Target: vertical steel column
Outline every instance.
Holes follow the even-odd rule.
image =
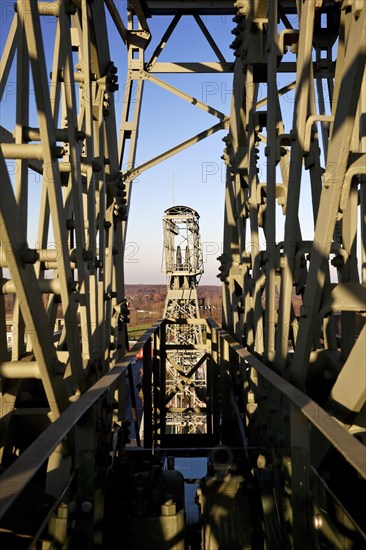
[[[323,186],[314,238],[313,250],[310,266],[307,287],[305,292],[303,313],[300,324],[300,329],[292,371],[292,375],[297,384],[304,384],[307,376],[307,365],[314,336],[314,331],[319,325],[318,316],[326,274],[325,266],[328,260],[331,248],[344,180],[346,174],[353,128],[364,72],[366,53],[366,8],[364,5],[356,18],[355,11],[342,14],[342,24],[349,26],[349,37],[346,43],[344,62],[340,56],[341,72],[341,78],[337,83],[339,87],[338,92],[333,102],[332,110],[334,114],[334,122],[332,126],[328,151],[328,159],[327,166],[323,179]],[[351,85],[352,94],[348,93]]]
[[[294,262],[296,247],[296,241],[301,240],[301,230],[299,224],[299,203],[302,172],[302,165],[306,124],[308,112],[312,55],[312,48],[315,4],[315,0],[305,0],[302,5],[300,22],[296,77],[297,93],[295,99],[293,122],[291,155],[289,173],[288,191],[285,226],[284,253],[282,260],[282,266],[283,272],[281,280],[278,326],[275,363],[281,368],[285,367],[287,359],[289,333],[291,318]]]
[[[143,446],[146,448],[151,448],[153,441],[153,417],[152,413],[153,409],[152,396],[152,365],[160,360],[156,357],[155,344],[152,358],[152,343],[150,338],[144,347],[143,358],[143,385],[142,383],[143,395],[144,415],[143,422],[144,429]]]
[[[266,148],[267,168],[267,186],[266,190],[267,204],[265,222],[266,248],[266,269],[265,308],[266,314],[264,332],[264,356],[269,360],[274,360],[275,346],[276,298],[275,294],[276,276],[275,272],[276,266],[276,213],[275,209],[276,203],[276,144],[278,128],[277,119],[278,114],[276,107],[278,100],[278,93],[276,79],[277,74],[278,40],[277,24],[278,16],[278,0],[274,0],[269,3],[268,20],[268,47],[267,84],[267,144]]]

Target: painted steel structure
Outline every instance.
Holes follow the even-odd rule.
[[[164,318],[177,322],[177,324],[168,326],[166,334],[166,343],[174,345],[194,346],[203,344],[202,325],[180,325],[179,320],[199,319],[199,304],[197,292],[197,286],[204,269],[199,226],[199,215],[194,209],[184,206],[174,206],[165,211],[163,218],[164,246],[164,271],[167,276],[167,293],[164,312]],[[187,433],[207,433],[206,407],[207,397],[207,372],[206,355],[202,350],[186,349],[177,349],[167,352],[166,375],[166,402],[167,411],[166,424],[174,434]]]
[[[127,309],[124,297],[123,258],[133,179],[140,173],[220,130],[226,130],[224,159],[228,166],[225,194],[224,248],[220,268],[223,291],[223,329],[207,323],[210,388],[210,432],[202,439],[187,439],[183,446],[204,456],[207,448],[220,442],[237,449],[237,479],[251,478],[261,498],[253,506],[263,515],[252,547],[345,548],[366,544],[366,525],[359,507],[365,488],[366,208],[365,178],[366,174],[366,6],[364,0],[270,0],[206,1],[130,0],[125,18],[114,1],[61,0],[53,2],[18,0],[0,62],[0,98],[15,82],[15,108],[7,127],[1,127],[0,168],[0,345],[1,416],[0,537],[2,545],[28,547],[32,542],[90,548],[123,539],[112,506],[122,488],[105,490],[105,479],[117,480],[125,460],[134,467],[132,455],[128,454],[125,420],[125,372],[139,348],[144,347],[144,450],[145,464],[156,466],[155,446],[175,447],[167,435],[162,378],[165,373],[167,320],[151,329],[132,352],[125,353]],[[135,161],[143,87],[146,79],[217,118],[214,125],[137,167]],[[224,114],[155,75],[173,73],[232,72],[234,80],[231,113]],[[158,58],[182,17],[193,17],[216,55],[217,62],[160,62]],[[128,65],[121,124],[118,137],[113,94],[117,89],[117,71],[108,51],[108,20],[115,26],[127,51]],[[231,543],[214,510],[209,489],[221,476],[213,474],[214,483],[202,483],[202,547]],[[201,16],[234,15],[234,61],[224,58]],[[170,15],[172,19],[149,60],[144,56],[151,37],[149,18]],[[36,173],[41,182],[36,248],[31,245],[30,226],[34,221],[32,194]],[[56,16],[55,36],[42,32],[45,17]],[[161,502],[164,517],[176,518],[173,505]],[[10,350],[5,333],[10,321],[15,328]],[[53,47],[53,58],[50,72],[44,51]],[[64,317],[63,329],[53,328],[59,311]],[[8,295],[13,297],[13,319],[7,315]]]

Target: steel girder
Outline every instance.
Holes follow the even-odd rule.
[[[113,366],[124,348],[123,254],[132,181],[136,175],[230,124],[225,157],[228,167],[225,201],[224,251],[221,260],[225,327],[274,370],[298,386],[305,404],[307,393],[325,407],[328,417],[362,439],[365,425],[365,291],[366,275],[365,110],[365,34],[366,6],[361,0],[247,0],[215,2],[130,1],[126,27],[113,0],[90,3],[85,0],[49,2],[19,0],[2,56],[0,70],[0,95],[7,91],[11,74],[15,74],[16,111],[14,124],[1,128],[0,242],[0,349],[2,461],[5,466],[90,386],[93,380]],[[219,119],[213,126],[136,168],[135,158],[143,85],[147,79]],[[285,439],[292,448],[293,487],[298,512],[309,497],[309,476],[296,452],[310,453],[308,429],[278,397],[270,375],[264,388],[254,370],[249,369],[250,380],[243,385],[248,429],[257,428],[256,413],[263,419],[274,410],[282,412],[267,432],[258,430],[258,439],[278,450]],[[160,79],[155,74],[175,72],[234,72],[234,91],[230,117]],[[158,58],[183,15],[193,15],[217,57],[216,63],[160,63]],[[87,465],[81,496],[92,500],[95,420],[92,413],[78,433],[76,450],[73,437],[52,455],[48,471],[61,470],[65,451],[75,452],[77,468]],[[112,90],[116,89],[115,69],[109,56],[105,7],[127,48],[128,71],[118,146]],[[235,63],[225,60],[199,15],[236,13]],[[164,13],[174,16],[148,63],[143,57],[151,36],[147,18]],[[35,173],[42,178],[37,246],[31,246],[31,183]],[[50,81],[45,53],[51,37],[42,33],[42,16],[57,16]],[[14,294],[13,346],[7,350],[5,293]],[[320,465],[332,444],[320,442],[309,464]],[[297,512],[294,527],[298,541],[310,531]],[[64,314],[61,330],[54,328],[59,306]],[[291,417],[291,431],[284,436],[282,418]],[[230,359],[223,354],[222,380]],[[62,481],[68,480],[69,464],[65,464]],[[49,492],[57,493],[49,478],[46,488]],[[36,110],[36,128],[29,125]],[[46,245],[51,238],[57,244],[52,249]],[[304,484],[305,497],[295,484]],[[28,91],[33,80],[35,96]],[[107,421],[112,406],[109,395]],[[131,103],[134,83],[137,91]]]
[[[33,0],[21,0],[14,5],[13,22],[1,57],[1,97],[13,87],[16,98],[14,114],[2,103],[0,159],[1,164],[0,207],[0,446],[1,466],[6,467],[97,380],[110,369],[123,354],[126,337],[123,294],[123,225],[126,213],[124,190],[119,164],[113,93],[117,88],[116,68],[110,58],[104,4],[99,2],[90,5],[88,1],[38,3]],[[102,418],[104,434],[110,433],[113,392],[109,393],[102,406],[98,405],[76,438],[73,434],[66,445],[58,446],[45,467],[50,472],[42,488],[57,498],[70,480],[70,452],[77,470],[84,468],[91,473],[82,490],[86,499],[93,496],[95,457],[95,410]],[[55,16],[55,25],[47,25],[49,16]],[[110,441],[110,435],[102,435],[97,439]],[[8,348],[7,333],[13,340]],[[13,302],[13,317],[8,311]],[[53,58],[48,54],[53,47]],[[40,192],[35,191],[39,182]]]
[[[218,123],[136,169],[138,173],[228,126],[228,117],[151,74],[177,70],[177,64],[159,64],[157,60],[181,15],[175,16],[148,63],[144,63],[144,51],[150,39],[146,3],[135,0],[128,6],[126,26],[113,0],[90,3],[85,0],[46,2],[19,0],[15,5],[13,20],[1,57],[0,91],[3,98],[15,93],[15,113],[2,116],[0,157],[1,167],[0,210],[0,325],[1,447],[2,465],[6,467],[61,414],[87,390],[95,380],[112,368],[124,352],[126,335],[126,305],[124,298],[123,258],[127,217],[135,166],[136,142],[144,79],[149,78],[156,84],[216,117]],[[110,449],[113,390],[90,414],[84,427],[71,434],[66,445],[58,446],[45,466],[49,474],[41,487],[58,499],[70,480],[70,455],[78,472],[87,472],[79,476],[78,496],[93,501],[95,456],[92,451],[96,442],[101,450],[105,438]],[[117,88],[116,68],[110,58],[107,23],[109,15],[127,49],[128,69],[119,140],[117,136],[113,93]],[[218,58],[217,63],[187,64],[182,70],[190,72],[229,71],[231,64],[226,62],[196,11],[193,16]],[[123,420],[124,377],[120,377],[119,416],[115,420]],[[14,297],[13,316],[7,315],[8,293]],[[39,197],[32,190],[32,181],[42,184]],[[136,82],[133,113],[131,103],[132,87]],[[12,345],[8,348],[7,335],[12,326]],[[55,18],[56,27],[47,26],[48,18]],[[38,214],[38,229],[34,221],[34,209]]]
[[[318,2],[310,0],[297,3],[297,17],[281,2],[238,2],[235,48],[234,90],[229,134],[226,141],[226,162],[228,166],[226,192],[224,246],[220,269],[224,292],[224,325],[253,351],[301,388],[323,403],[353,432],[363,431],[362,416],[365,405],[365,330],[364,319],[366,307],[365,280],[365,176],[366,170],[365,105],[366,89],[365,62],[366,7],[363,2]],[[280,67],[293,64],[295,74],[285,82]]]
[[[259,2],[237,2],[234,79],[230,127],[224,156],[228,168],[225,201],[224,246],[220,268],[223,285],[223,326],[253,354],[326,410],[323,422],[339,422],[344,429],[365,443],[366,333],[365,220],[366,142],[365,134],[366,88],[366,7],[364,2],[327,2],[311,0],[296,1],[296,12],[282,1],[270,0]],[[285,519],[291,524],[294,547],[313,547],[314,542],[306,515],[317,500],[315,485],[330,486],[352,509],[350,493],[337,482],[339,458],[336,449],[303,423],[290,404],[280,397],[271,384],[265,384],[254,370],[250,369],[244,379],[245,394],[242,411],[246,416],[248,433],[253,444],[262,445],[275,455],[274,459],[267,457],[277,468],[290,501],[283,495]],[[344,483],[349,487],[357,487],[357,477],[347,470]],[[335,530],[329,537],[339,541]],[[329,516],[331,508],[322,500]],[[351,544],[349,539],[345,536],[344,545]],[[365,448],[361,459],[366,462]]]

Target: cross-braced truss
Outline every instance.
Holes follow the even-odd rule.
[[[151,445],[162,434],[147,434],[152,425],[163,432],[165,420],[177,432],[213,434],[228,443],[249,441],[268,450],[258,461],[270,460],[283,487],[284,520],[290,527],[290,539],[298,548],[333,544],[341,532],[346,546],[365,542],[364,520],[353,501],[353,491],[362,493],[365,461],[365,439],[366,257],[366,3],[362,0],[215,0],[190,1],[130,0],[125,18],[115,1],[61,0],[53,2],[17,0],[1,58],[0,71],[1,124],[0,133],[0,448],[2,466],[0,505],[2,518],[23,489],[9,483],[14,471],[29,483],[39,470],[37,512],[47,508],[47,519],[52,515],[51,495],[60,500],[74,482],[79,501],[97,503],[95,473],[111,449],[112,410],[117,407],[108,372],[125,352],[127,305],[124,299],[123,257],[133,180],[139,174],[221,130],[226,130],[224,160],[228,166],[225,195],[224,245],[220,269],[223,286],[223,325],[236,341],[216,327],[209,342],[202,342],[195,283],[202,266],[198,229],[185,238],[178,249],[173,244],[174,225],[166,246],[168,272],[179,272],[168,284],[167,322],[151,363],[149,336],[145,342],[144,366],[152,379],[168,381],[153,420],[151,395],[147,397],[145,429]],[[217,119],[215,124],[136,167],[136,151],[143,90],[146,80]],[[167,82],[160,74],[230,73],[234,75],[231,114],[226,114]],[[189,62],[159,61],[180,20],[187,15],[197,24],[218,60]],[[111,24],[118,34],[127,57],[127,72],[119,136],[113,95],[119,84],[107,41]],[[226,59],[205,24],[204,16],[234,15],[234,61]],[[152,35],[148,19],[162,15],[172,16],[167,28],[148,57]],[[87,537],[89,548],[101,523],[96,506],[95,524],[76,520],[77,530]],[[32,441],[48,441],[48,426],[54,442],[43,456],[40,444],[29,451]],[[218,379],[207,380],[206,358],[200,351],[204,345]],[[276,540],[272,514],[263,514],[269,539]],[[118,366],[111,377],[123,388],[124,379]],[[65,411],[69,406],[75,416],[65,429]],[[119,391],[119,419],[124,419],[123,392]],[[60,504],[59,524],[64,531],[64,510]],[[172,346],[195,348],[175,354]],[[24,536],[22,521],[12,534]],[[89,388],[100,377],[101,387]],[[55,26],[44,24],[52,15]],[[30,456],[31,468],[21,460]],[[82,414],[76,409],[82,397]],[[54,421],[61,417],[62,431]],[[325,413],[324,423],[315,414]],[[39,529],[31,526],[32,538]]]
[[[224,324],[254,351],[286,377],[324,403],[351,431],[360,432],[364,410],[366,327],[365,214],[366,140],[365,113],[366,105],[365,40],[366,8],[363,2],[334,2],[307,0],[292,6],[285,2],[253,2],[239,1],[233,47],[235,51],[234,86],[230,129],[226,142],[225,160],[228,166],[226,192],[224,251],[221,260],[221,279],[224,284]]]
[[[16,3],[13,21],[1,60],[1,95],[9,92],[9,86],[15,86],[15,102],[8,112],[2,107],[1,147],[0,226],[0,325],[1,429],[1,451],[5,464],[25,445],[19,424],[28,426],[27,442],[38,434],[50,420],[54,420],[122,355],[125,340],[122,261],[123,251],[122,224],[126,214],[124,186],[119,166],[113,93],[117,88],[117,70],[110,58],[107,37],[106,17],[103,3],[67,2],[40,3],[23,0]],[[12,347],[7,350],[6,329],[12,330]],[[55,25],[46,25],[49,16],[56,16]],[[13,317],[7,314],[12,303]],[[52,44],[53,58],[47,52]]]
[[[207,397],[206,353],[193,348],[203,343],[202,326],[195,324],[179,324],[179,321],[194,320],[199,319],[199,309],[197,293],[198,279],[203,272],[202,253],[199,230],[199,216],[193,209],[183,206],[174,206],[165,211],[163,219],[164,241],[164,271],[167,275],[167,294],[165,306],[164,318],[177,322],[167,326],[166,343],[178,348],[167,351],[166,381],[166,419],[167,433],[205,433],[207,419],[205,414]]]

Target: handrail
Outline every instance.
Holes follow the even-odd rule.
[[[56,447],[64,440],[70,431],[96,402],[119,378],[123,374],[138,352],[147,345],[149,340],[158,332],[162,325],[167,324],[168,320],[160,320],[145,332],[131,350],[127,352],[120,363],[113,368],[90,388],[44,431],[0,477],[0,520],[22,492],[41,466],[48,458]],[[309,397],[289,382],[277,374],[248,351],[230,335],[211,319],[206,319],[209,330],[217,333],[218,341],[224,340],[230,348],[262,377],[284,396],[297,408],[310,424],[318,430],[339,452],[344,458],[358,473],[362,477],[366,480],[366,449],[358,440],[351,435],[332,417],[321,407]]]
[[[230,335],[223,329],[216,324],[212,319],[207,319],[208,325],[212,330],[216,331],[219,337],[226,341],[230,348],[234,351],[249,365],[254,369],[268,382],[295,405],[310,424],[316,428],[339,452],[348,463],[350,463],[360,476],[366,479],[366,450],[365,446],[343,428],[334,417],[330,416],[327,412],[308,396],[272,370],[244,348]]]
[[[112,386],[125,371],[136,355],[147,343],[149,339],[156,332],[163,321],[159,321],[144,333],[131,350],[126,353],[121,362],[102,377],[73,403],[48,427],[38,437],[0,477],[0,519],[2,518],[22,492],[42,465],[49,457],[54,450],[66,437],[70,431],[103,394]]]

